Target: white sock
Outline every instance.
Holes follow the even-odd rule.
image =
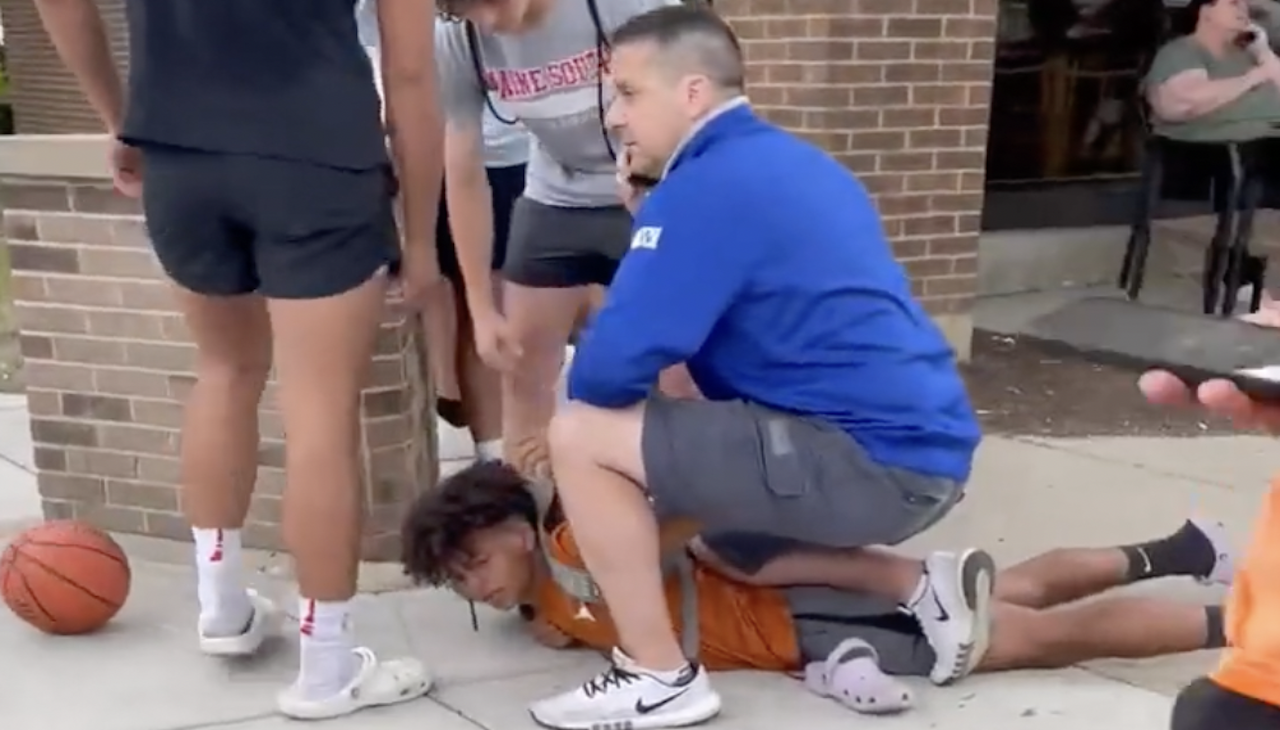
[[[317,601],[300,597],[299,609],[300,625],[300,671],[298,685],[307,699],[320,700],[334,696],[346,687],[354,678],[359,668],[357,655],[353,653],[354,647],[351,628],[349,601]]]
[[[503,442],[501,438],[477,442],[475,449],[477,457],[479,461],[500,461],[503,456]]]
[[[195,545],[200,610],[199,627],[202,634],[212,637],[231,637],[244,633],[252,619],[253,606],[249,599],[243,579],[243,563],[240,531],[235,529],[191,528]]]

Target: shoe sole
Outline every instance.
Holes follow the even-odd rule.
[[[281,625],[281,618],[278,610],[272,602],[254,597],[254,614],[250,622],[250,626],[244,634],[228,637],[201,637],[199,641],[200,650],[206,655],[213,657],[232,658],[250,656],[256,654],[268,637],[279,633]]]
[[[552,723],[539,718],[534,712],[530,711],[531,718],[539,726],[553,730],[656,730],[694,726],[708,722],[720,713],[722,705],[719,695],[713,693],[691,705],[669,712],[635,716],[626,719],[610,720],[585,720],[580,722]]]
[[[944,686],[957,682],[972,673],[987,651],[990,641],[991,604],[996,568],[993,558],[982,549],[971,549],[962,553],[958,562],[957,580],[967,613],[963,618],[972,628],[969,640],[960,644],[960,651],[950,674],[940,680],[934,678],[935,685]]]

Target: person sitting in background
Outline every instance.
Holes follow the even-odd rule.
[[[1157,53],[1145,82],[1147,98],[1153,112],[1154,134],[1171,139],[1189,142],[1237,142],[1280,136],[1280,61],[1270,46],[1266,30],[1251,21],[1248,4],[1243,0],[1192,0],[1185,10],[1194,21],[1194,30],[1168,43]]]
[[[725,563],[731,553],[754,552],[777,540],[766,535],[739,532],[710,534],[694,542],[692,581],[667,581],[667,603],[673,619],[697,615],[696,659],[712,670],[804,671],[807,688],[859,712],[876,714],[906,710],[914,698],[893,675],[928,676],[934,665],[934,651],[915,620],[891,600],[848,587],[852,552],[789,543],[754,576],[739,576]],[[989,647],[977,662],[976,672],[1061,667],[1102,657],[1142,658],[1223,646],[1222,608],[1153,597],[1110,594],[1114,587],[1164,577],[1185,576],[1223,585],[1231,581],[1233,559],[1220,524],[1195,518],[1167,536],[1125,547],[1057,548],[1000,571],[995,580]],[[419,495],[405,518],[402,538],[404,570],[419,583],[447,586],[465,598],[505,611],[519,608],[534,639],[552,648],[584,647],[606,652],[619,641],[607,607],[595,601],[584,605],[561,584],[565,570],[585,574],[570,528],[554,503],[541,511],[528,481],[507,465],[483,462],[464,469]],[[683,587],[693,585],[697,602],[688,610]]]

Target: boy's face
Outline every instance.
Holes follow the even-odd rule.
[[[531,526],[522,520],[511,520],[503,524],[473,532],[464,542],[464,550],[452,562],[449,568],[450,587],[461,596],[469,600],[483,603],[504,611],[514,608],[531,594],[536,576],[537,552],[537,539]]]

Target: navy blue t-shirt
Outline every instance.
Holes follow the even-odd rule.
[[[130,37],[129,97],[122,139],[134,145],[157,144],[198,150],[298,160],[349,169],[369,169],[388,163],[379,100],[369,59],[358,39],[354,0],[127,0],[127,14]]]

